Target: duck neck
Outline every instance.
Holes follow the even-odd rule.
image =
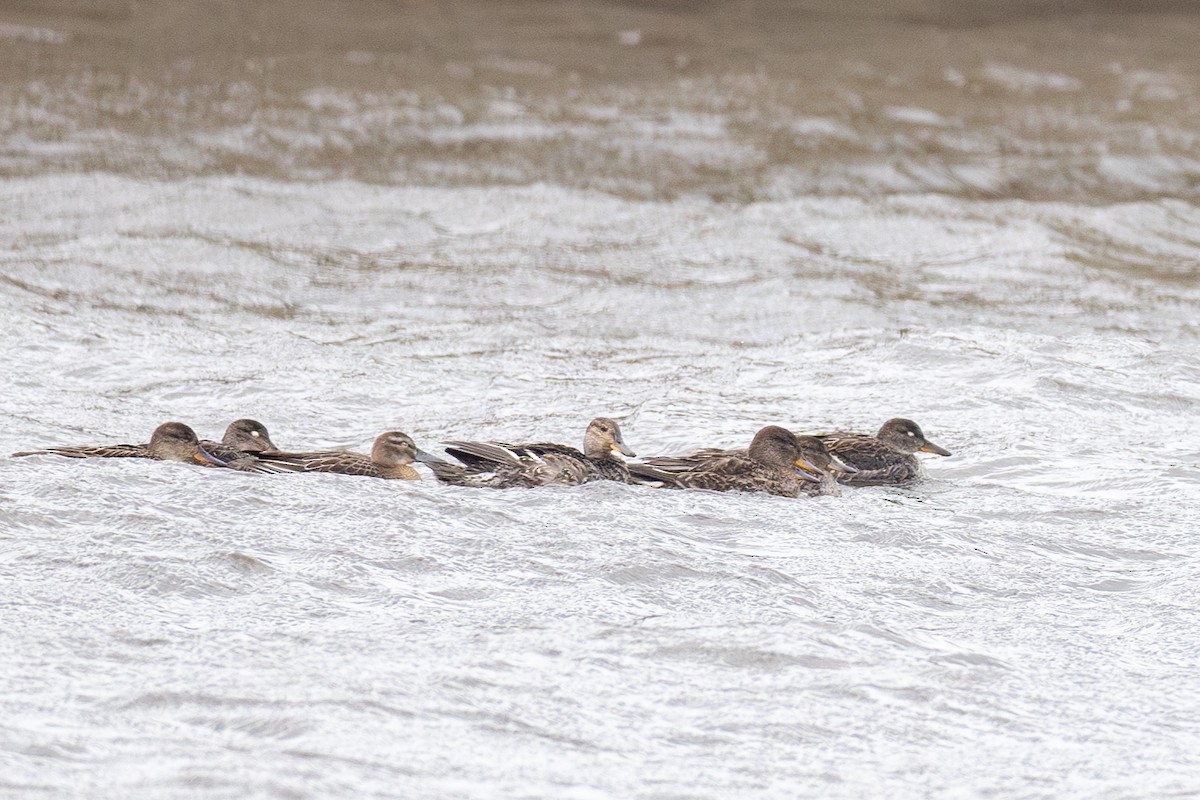
[[[384,473],[390,478],[408,480],[420,480],[420,474],[414,467],[409,464],[397,464],[389,466],[383,468]]]

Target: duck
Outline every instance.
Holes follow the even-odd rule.
[[[15,457],[47,454],[75,458],[117,458],[128,457],[201,464],[214,467],[223,467],[256,472],[271,472],[275,471],[253,462],[247,462],[237,465],[229,462],[209,451],[198,439],[193,429],[184,423],[171,421],[161,424],[156,428],[147,444],[123,444],[68,446],[49,448],[37,451],[26,451],[14,453]]]
[[[855,469],[831,456],[820,439],[809,436],[799,436],[780,426],[771,425],[758,430],[748,448],[737,450],[707,448],[685,456],[649,458],[644,462],[630,465],[630,471],[639,482],[658,486],[729,491],[763,492],[786,497],[837,493],[833,472],[851,472]]]
[[[228,424],[220,442],[206,439],[200,441],[200,445],[209,453],[216,456],[236,469],[240,469],[262,462],[257,457],[260,453],[271,452],[278,450],[270,439],[267,429],[262,423],[252,419],[240,419]]]
[[[625,443],[618,423],[611,418],[597,417],[590,422],[585,432],[583,450],[556,443],[510,444],[498,442],[452,441],[446,443],[446,453],[462,463],[456,464],[446,461],[428,464],[438,479],[448,484],[479,488],[531,488],[548,485],[577,485],[600,480],[629,483],[629,472],[626,464],[617,454],[633,458],[636,454]]]
[[[914,482],[922,476],[922,468],[914,453],[921,452],[950,457],[950,451],[928,440],[918,424],[907,418],[895,418],[887,420],[874,435],[839,431],[816,434],[830,452],[858,470],[840,477],[841,482],[853,485],[906,485]]]
[[[227,447],[245,453],[269,452],[278,450],[270,438],[267,428],[261,422],[251,419],[238,419],[228,425],[219,443],[202,440],[203,445],[213,445],[210,449],[214,452],[218,447]]]
[[[378,435],[373,443],[370,455],[349,451],[316,451],[310,452],[264,451],[258,453],[253,457],[289,472],[306,473],[330,473],[387,479],[420,480],[420,474],[412,465],[414,461],[437,462],[442,460],[420,449],[409,435],[401,431],[388,431]]]

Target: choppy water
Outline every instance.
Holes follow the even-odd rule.
[[[507,493],[327,476],[253,476],[150,462],[0,459],[0,791],[20,797],[1159,797],[1200,795],[1200,697],[1196,528],[1200,527],[1200,215],[1191,178],[1198,76],[1183,58],[1200,21],[1163,3],[1135,16],[1084,3],[1060,16],[1004,19],[899,8],[894,15],[818,13],[797,31],[775,25],[803,11],[783,2],[699,10],[613,4],[465,6],[356,7],[315,44],[281,22],[277,39],[222,39],[212,31],[274,31],[259,18],[192,20],[185,8],[81,17],[33,4],[0,16],[5,105],[0,227],[0,452],[65,443],[143,440],[161,420],[181,419],[214,438],[232,418],[261,418],[281,447],[367,446],[378,431],[401,427],[428,448],[447,438],[578,440],[593,415],[621,418],[627,443],[644,456],[746,442],[761,424],[872,429],[889,416],[911,416],[955,456],[927,461],[929,481],[909,490],[855,490],[809,501],[607,485]],[[200,26],[179,58],[168,22]],[[415,36],[386,51],[388,25]]]

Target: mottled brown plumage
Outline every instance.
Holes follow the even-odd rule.
[[[585,433],[583,451],[564,445],[552,443],[510,444],[495,442],[454,441],[447,443],[446,452],[462,463],[441,462],[428,464],[440,481],[456,485],[484,488],[530,488],[546,485],[576,485],[597,480],[629,481],[626,464],[614,454],[619,453],[629,456],[635,455],[625,444],[618,424],[610,418],[595,418]]]
[[[232,468],[247,471],[263,471],[278,472],[274,469],[255,470],[255,467],[263,463],[257,457],[259,453],[276,451],[264,425],[256,420],[248,419],[239,419],[227,426],[221,441],[201,440],[200,444],[204,449],[227,463]]]
[[[264,452],[257,455],[261,460],[290,472],[319,472],[388,479],[419,479],[420,475],[412,465],[414,461],[440,461],[437,458],[419,449],[409,435],[399,431],[389,431],[376,436],[370,456],[350,451],[330,451],[296,452],[276,451]]]
[[[842,482],[853,485],[906,485],[922,477],[922,469],[914,453],[923,452],[946,456],[952,455],[949,451],[927,440],[921,428],[911,420],[899,418],[886,421],[875,435],[859,433],[833,432],[818,435],[830,452],[856,468],[857,472],[841,477]]]
[[[45,450],[14,453],[14,456],[49,454],[73,458],[142,458],[203,464],[209,466],[228,467],[245,471],[268,472],[274,471],[251,462],[236,466],[213,454],[199,442],[193,430],[187,425],[177,422],[166,422],[156,428],[148,444],[128,444],[69,446],[50,448]]]
[[[828,492],[834,487],[830,473],[833,463],[821,442],[813,437],[798,437],[780,426],[766,426],[758,432],[748,448],[740,450],[705,449],[685,456],[651,458],[640,464],[631,464],[629,468],[632,475],[640,482],[670,487],[706,489],[717,491],[740,491],[763,492],[790,497]]]
[[[270,439],[268,431],[262,423],[252,419],[239,419],[228,425],[219,444],[246,453],[252,453],[276,451],[276,447]]]

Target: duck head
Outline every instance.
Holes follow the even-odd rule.
[[[951,456],[949,451],[927,440],[919,426],[912,420],[901,418],[894,418],[884,423],[875,437],[891,449],[904,453],[926,452],[944,456]]]
[[[806,471],[816,473],[818,468],[807,461],[796,436],[790,431],[779,426],[768,426],[758,430],[749,447],[748,454],[750,458],[762,464],[782,469],[789,469],[796,467]]]
[[[229,424],[222,438],[222,443],[241,451],[250,453],[267,452],[278,450],[271,441],[267,430],[263,424],[255,420],[249,419],[241,419]]]
[[[166,422],[154,430],[149,445],[149,450],[152,456],[161,460],[188,462],[193,461],[212,466],[226,466],[225,462],[202,448],[194,431],[187,425],[177,422]]]
[[[625,445],[620,429],[616,421],[609,418],[596,418],[589,425],[585,433],[584,442],[584,455],[594,458],[612,457],[612,453],[620,453],[629,457],[634,457],[635,453]]]
[[[811,436],[795,436],[802,464],[797,461],[794,465],[805,473],[805,477],[819,481],[826,476],[832,476],[857,473],[858,469],[848,464],[834,454],[829,452],[824,443],[818,438]]]
[[[417,447],[413,439],[406,433],[399,431],[388,431],[377,436],[372,446],[371,457],[372,461],[383,466],[393,467],[407,465],[415,461],[444,463],[443,460]]]

